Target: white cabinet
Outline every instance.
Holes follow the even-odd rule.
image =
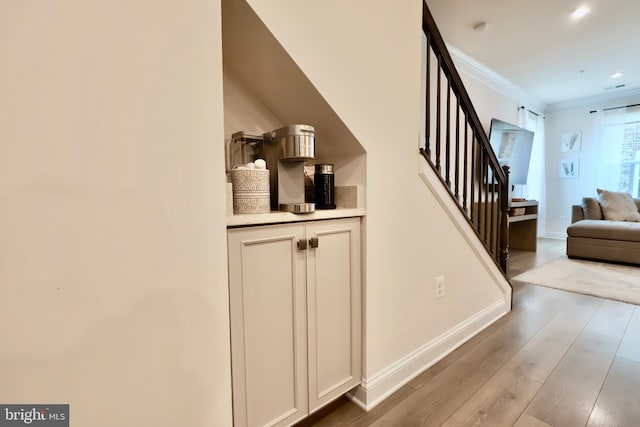
[[[297,250],[297,242],[304,239],[304,226],[266,226],[229,230],[228,235],[229,259],[230,313],[231,319],[234,426],[287,425],[305,416],[308,412],[307,386],[306,313],[306,271],[299,266],[305,264],[305,253]]]
[[[312,242],[307,253],[307,318],[308,340],[309,403],[309,411],[312,412],[359,384],[361,377],[361,307],[360,218],[351,218],[340,220],[311,222],[306,224],[306,236]],[[313,248],[313,242],[317,242],[318,248]]]
[[[235,426],[276,426],[292,424],[359,384],[361,375],[361,307],[360,218],[341,219],[232,229],[228,232],[234,421]]]

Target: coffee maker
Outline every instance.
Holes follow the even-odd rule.
[[[305,202],[305,181],[304,166],[307,161],[314,160],[315,136],[315,130],[313,126],[301,124],[295,124],[280,128],[264,134],[264,151],[267,167],[270,171],[271,199],[271,209],[296,213],[309,213],[315,211],[315,204]]]

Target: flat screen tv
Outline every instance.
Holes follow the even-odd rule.
[[[491,122],[489,140],[495,154],[501,166],[508,165],[510,168],[509,179],[509,183],[513,185],[522,185],[526,184],[531,154],[534,136],[534,132],[528,130],[523,128],[494,118]]]

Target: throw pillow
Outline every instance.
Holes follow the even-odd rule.
[[[586,197],[582,199],[582,204],[584,215],[584,219],[601,220],[603,219],[603,216],[600,204],[598,202],[595,198],[591,197]]]
[[[598,197],[598,201],[601,205],[604,217],[607,220],[620,221],[631,221],[640,222],[640,213],[632,197],[628,193],[608,191],[608,190],[597,189]]]

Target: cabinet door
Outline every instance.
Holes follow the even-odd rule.
[[[359,384],[361,379],[361,305],[360,218],[339,219],[341,220],[321,221],[307,224],[307,239],[317,238],[317,248],[310,247],[307,253],[307,290],[309,373],[309,410],[312,412]]]
[[[288,425],[308,415],[307,384],[305,251],[298,250],[297,242],[304,239],[304,225],[266,226],[229,230],[228,235],[230,303],[232,352],[233,399],[235,426],[273,426]]]

